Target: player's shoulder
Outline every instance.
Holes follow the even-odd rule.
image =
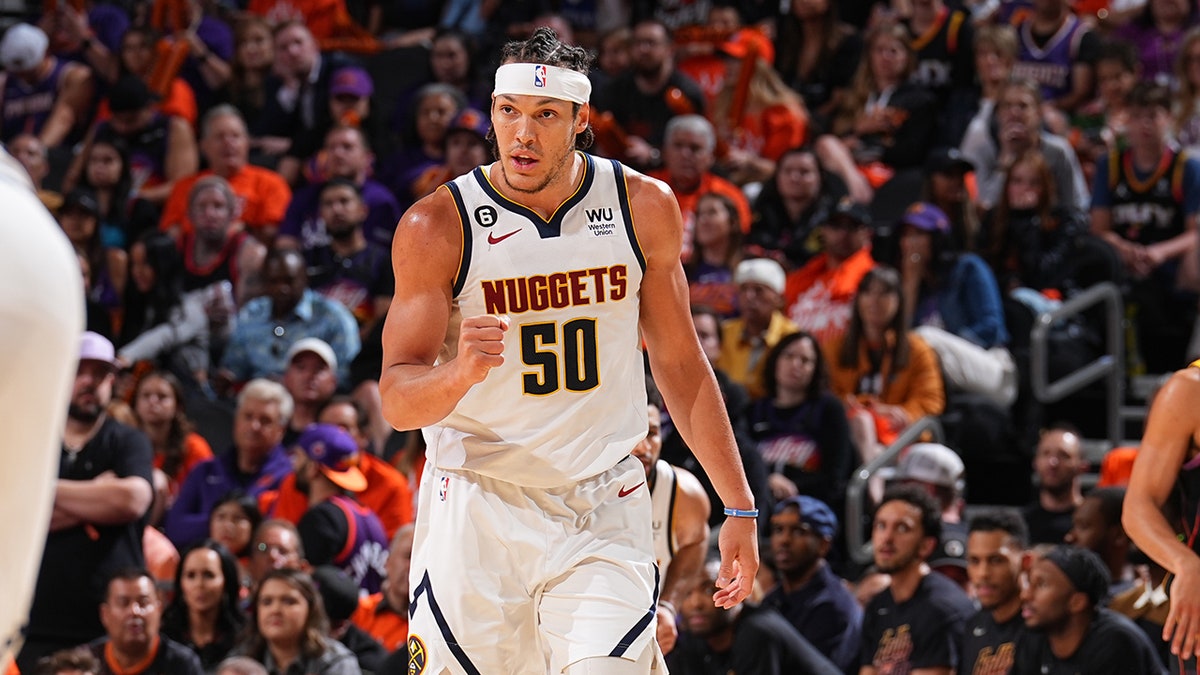
[[[630,201],[639,206],[647,206],[675,204],[674,194],[666,183],[650,176],[624,164],[618,164],[627,184]]]

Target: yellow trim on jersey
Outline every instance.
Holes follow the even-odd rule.
[[[548,224],[556,217],[560,209],[577,195],[586,183],[588,164],[586,158],[582,157],[582,151],[574,150],[575,154],[579,156],[583,161],[583,172],[578,184],[570,195],[551,213],[549,218],[542,217],[538,211],[505,195],[490,179],[490,171],[486,170],[480,171],[485,179],[499,197],[511,204],[522,207],[535,215],[545,223]]]
[[[1200,359],[1197,359],[1189,364],[1188,367],[1191,367],[1200,368]]]
[[[459,223],[460,245],[460,251],[455,274],[452,278],[456,284],[463,272],[463,263],[466,251],[467,244],[464,229],[467,225],[463,221],[461,213],[453,193],[445,182],[436,189],[444,189],[454,205],[454,211]]]

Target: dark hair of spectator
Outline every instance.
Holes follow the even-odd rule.
[[[126,289],[124,320],[118,344],[123,345],[128,344],[148,329],[169,320],[171,311],[180,304],[183,293],[183,282],[184,268],[182,256],[174,239],[168,234],[151,229],[138,237],[134,244],[142,244],[145,249],[146,263],[154,271],[155,281],[153,287],[147,292],[142,292],[131,280]]]
[[[1110,486],[1095,489],[1085,494],[1085,499],[1094,499],[1098,502],[1100,515],[1104,520],[1107,527],[1120,526],[1122,522],[1123,505],[1126,489],[1122,486]]]
[[[259,598],[264,587],[271,581],[280,581],[298,591],[308,604],[308,613],[305,620],[300,641],[301,654],[309,658],[317,658],[325,652],[325,637],[329,632],[329,623],[321,596],[310,576],[305,572],[288,568],[270,570],[263,578],[253,592],[251,602],[251,617],[245,628],[245,637],[242,643],[242,651],[248,655],[261,657],[268,650],[268,644],[259,627],[257,611]]]
[[[803,340],[808,340],[812,345],[815,355],[814,371],[805,392],[804,401],[809,402],[816,400],[822,392],[828,390],[828,369],[823,352],[817,339],[810,333],[806,331],[798,331],[782,338],[769,352],[764,362],[763,379],[764,388],[770,398],[774,398],[778,393],[778,386],[776,370],[779,361],[784,350],[794,343]]]
[[[1139,81],[1127,95],[1127,105],[1131,108],[1158,108],[1169,112],[1172,107],[1170,91],[1165,87],[1152,81]]]
[[[174,597],[163,613],[162,632],[176,641],[180,641],[189,635],[189,610],[186,604],[182,586],[185,564],[190,554],[196,551],[208,550],[213,552],[218,556],[224,581],[215,626],[217,633],[214,637],[237,636],[245,624],[245,618],[239,607],[241,583],[236,558],[224,545],[212,539],[205,539],[189,546],[181,552],[174,580]]]
[[[39,659],[33,675],[59,675],[63,673],[77,671],[84,675],[98,675],[100,671],[100,662],[87,646],[80,646],[72,648],[61,650]]]
[[[143,386],[153,378],[159,378],[169,386],[175,399],[175,414],[172,419],[167,433],[161,470],[169,477],[174,477],[182,466],[184,455],[184,444],[187,437],[195,428],[186,413],[185,393],[179,379],[170,372],[162,370],[153,370],[139,377],[133,391],[132,402],[132,413],[137,419],[137,401]],[[139,425],[143,422],[139,419]]]
[[[995,508],[980,512],[969,520],[968,532],[1004,532],[1021,548],[1027,547],[1029,538],[1027,525],[1020,513],[1012,509]]]
[[[250,553],[254,542],[254,537],[264,519],[259,507],[257,499],[253,496],[239,489],[235,489],[225,494],[215,503],[209,516],[209,529],[211,533],[212,516],[220,507],[228,503],[236,504],[250,523],[251,537],[243,550],[229,552],[237,558],[247,557]]]
[[[876,511],[888,502],[897,501],[903,502],[918,508],[921,514],[922,535],[926,537],[940,538],[942,529],[941,514],[941,508],[936,500],[924,487],[908,484],[889,486],[885,492]]]
[[[882,284],[886,292],[894,294],[898,297],[898,308],[889,328],[894,336],[891,358],[894,369],[900,369],[908,365],[910,349],[907,331],[904,322],[905,313],[904,302],[899,273],[892,267],[876,264],[862,279],[857,288],[850,320],[842,347],[838,357],[838,364],[844,367],[855,367],[858,363],[861,342],[865,339],[861,315],[858,308],[859,298],[864,290],[875,284]]]

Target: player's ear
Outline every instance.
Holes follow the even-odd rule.
[[[575,131],[577,134],[582,133],[585,131],[590,123],[590,117],[592,113],[591,104],[589,103],[583,103],[576,118]]]

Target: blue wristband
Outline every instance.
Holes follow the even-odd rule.
[[[730,517],[753,518],[757,518],[759,514],[759,510],[757,508],[744,510],[726,507],[724,509],[724,515]]]

